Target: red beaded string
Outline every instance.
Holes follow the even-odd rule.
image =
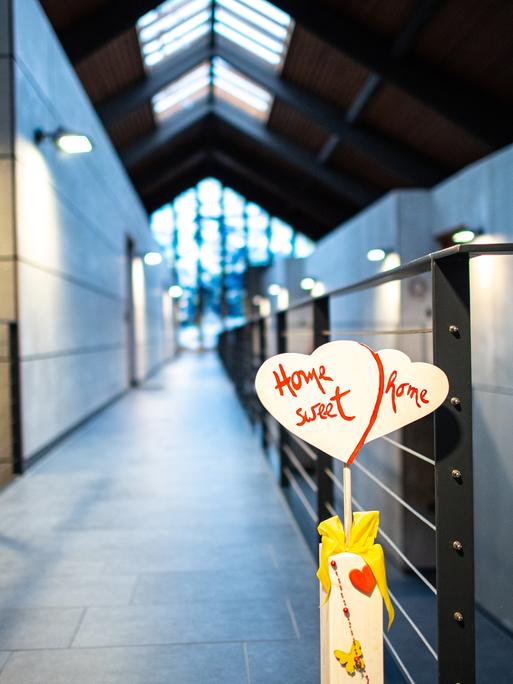
[[[343,605],[343,612],[347,619],[350,632],[352,639],[352,643],[356,641],[353,630],[350,616],[350,612],[345,599],[343,591],[340,577],[338,573],[337,565],[335,560],[332,560],[330,564],[334,571],[337,579],[339,590]],[[365,663],[362,668],[361,666],[359,657],[355,657],[355,665],[365,677],[366,683],[370,684],[369,678],[366,672]],[[362,656],[363,659],[363,653]]]

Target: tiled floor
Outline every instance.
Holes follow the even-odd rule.
[[[24,478],[0,494],[0,684],[318,684],[318,604],[314,564],[285,507],[232,390],[214,355],[184,356],[95,419],[59,447]]]

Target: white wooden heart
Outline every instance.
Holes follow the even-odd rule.
[[[318,348],[310,355],[291,353],[279,354],[265,361],[256,375],[255,384],[258,397],[266,409],[287,429],[304,440],[343,462],[351,463],[364,443],[395,430],[428,414],[442,403],[448,392],[448,382],[444,372],[430,364],[412,363],[406,355],[394,349],[377,352],[358,342],[343,340],[328,343]]]
[[[366,442],[394,431],[427,415],[440,406],[447,396],[449,389],[449,383],[446,374],[439,368],[432,364],[421,362],[412,362],[408,356],[399,350],[385,349],[378,352],[384,368],[385,384],[384,392],[379,411],[378,417],[367,437]]]
[[[331,455],[345,462],[350,462],[359,451],[375,422],[384,390],[384,377],[382,364],[377,354],[364,345],[354,341],[335,341],[321,346],[309,356],[295,353],[280,354],[265,361],[258,371],[255,382],[257,393],[262,404],[280,423],[294,434]]]

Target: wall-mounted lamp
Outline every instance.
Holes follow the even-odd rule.
[[[463,244],[468,243],[472,241],[479,235],[483,233],[483,229],[471,229],[463,226],[451,234],[451,238],[453,243],[458,244]]]
[[[437,236],[438,243],[443,248],[447,248],[456,245],[470,243],[477,237],[484,234],[485,231],[481,228],[472,228],[465,224],[460,224],[444,231]]]
[[[383,261],[390,252],[391,254],[391,250],[387,250],[382,248],[372,248],[367,253],[367,259],[372,262],[376,262]]]
[[[276,283],[273,283],[269,285],[267,290],[269,294],[273,296],[277,296],[280,294],[281,290],[282,289],[280,285]]]
[[[35,141],[38,145],[46,140],[50,140],[60,150],[68,154],[80,154],[92,152],[93,144],[90,138],[85,134],[69,130],[59,127],[55,132],[46,132],[40,129],[36,130],[34,136]]]
[[[309,292],[313,290],[317,282],[315,278],[308,276],[304,277],[300,280],[300,288],[305,291]]]
[[[161,264],[163,259],[162,254],[159,252],[151,251],[144,254],[143,258],[145,265],[152,266]]]
[[[170,286],[168,290],[168,292],[169,296],[173,299],[180,299],[183,294],[183,290],[181,286],[177,284],[173,284],[175,285]]]
[[[321,281],[317,280],[314,285],[310,292],[311,296],[315,298],[323,296],[326,292],[326,288],[325,284]]]

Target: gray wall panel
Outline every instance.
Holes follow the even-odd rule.
[[[24,456],[29,457],[129,386],[126,312],[128,304],[126,242],[128,235],[133,241],[136,256],[156,248],[143,207],[92,106],[36,0],[13,0],[15,24],[15,159],[16,224],[19,266],[19,315],[21,334]],[[164,321],[163,300],[167,276],[165,267],[145,267],[137,256],[135,290],[136,355],[137,377],[140,381],[174,352],[169,322]],[[38,128],[51,132],[60,126],[89,134],[95,144],[92,154],[78,156],[64,155],[48,140],[36,146],[33,135]],[[40,402],[43,394],[49,401]]]

